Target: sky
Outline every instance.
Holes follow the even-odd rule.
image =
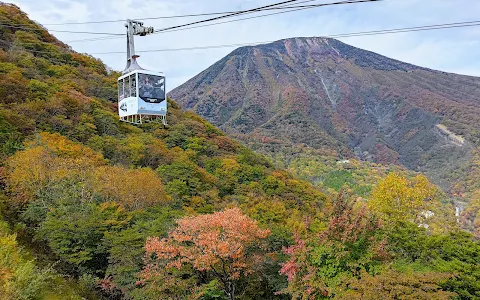
[[[471,21],[480,21],[480,0],[384,0],[377,2],[329,6],[194,29],[158,34],[135,38],[136,50],[169,49],[235,44],[266,42],[293,37],[324,36],[347,33]],[[274,0],[70,0],[6,0],[18,6],[34,20],[44,25],[48,30],[59,30],[121,33],[125,32],[124,22],[74,25],[47,25],[61,23],[132,19],[216,12],[244,10],[279,2]],[[480,26],[440,30],[344,38],[339,39],[348,44],[406,62],[433,69],[467,75],[480,76]],[[138,60],[141,67],[154,71],[164,72],[167,78],[167,90],[171,90],[199,73],[235,49],[231,47],[216,49],[142,53]],[[126,52],[126,40],[122,38],[91,41],[79,41],[103,36],[95,35],[51,32],[59,39],[70,45],[75,51],[90,54],[100,59],[113,69],[122,71],[126,64],[126,54],[94,54],[101,52]],[[203,17],[144,20],[145,26],[152,26],[157,29],[209,18]],[[331,3],[339,0],[316,0],[304,4]],[[256,15],[271,13],[265,12]]]

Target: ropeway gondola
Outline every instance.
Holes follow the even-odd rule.
[[[167,105],[165,82],[165,75],[162,73],[149,71],[144,69],[139,66],[136,59],[140,56],[135,54],[134,39],[134,35],[144,36],[153,32],[153,27],[144,27],[143,23],[131,20],[127,20],[127,56],[127,66],[118,79],[118,111],[121,122],[122,121],[134,124],[142,124],[148,122],[160,122],[166,125]]]

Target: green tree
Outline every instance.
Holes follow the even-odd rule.
[[[354,278],[349,282],[347,291],[334,298],[337,299],[360,299],[364,300],[385,299],[422,299],[426,300],[433,299],[450,299],[455,298],[456,294],[442,289],[442,285],[452,276],[448,274],[429,272],[425,273],[413,272],[400,272],[389,270],[378,275],[373,276],[364,272],[360,278]]]
[[[32,260],[28,260],[23,257],[20,246],[18,244],[15,235],[10,233],[8,229],[8,225],[4,222],[0,220],[0,298],[5,299],[38,299],[39,293],[48,287],[48,281],[53,278],[53,273],[49,269],[43,270],[39,269]]]
[[[45,219],[40,225],[37,236],[47,241],[51,249],[55,253],[61,258],[75,266],[80,273],[88,273],[103,276],[107,267],[108,261],[108,252],[104,243],[105,234],[108,232],[118,232],[128,225],[131,217],[126,213],[122,207],[114,203],[105,203],[98,205],[92,203],[78,204],[62,205],[50,209]]]
[[[436,272],[447,273],[455,275],[442,285],[445,290],[455,292],[460,299],[474,299],[480,297],[480,263],[480,241],[475,240],[472,235],[466,232],[456,231],[445,234],[429,234],[426,229],[419,227],[412,223],[403,223],[396,227],[389,235],[388,245],[395,258],[405,264],[412,264],[414,268],[425,269]]]
[[[291,294],[294,299],[316,299],[336,296],[341,290],[344,282],[352,278],[359,278],[363,272],[374,274],[379,273],[381,263],[388,255],[385,248],[386,242],[380,230],[378,220],[368,214],[365,207],[355,210],[352,203],[347,203],[342,192],[333,206],[328,226],[319,236],[303,240],[298,237],[295,244],[285,249],[285,253],[289,255],[289,259],[282,267],[280,272],[288,277],[288,288],[282,292]]]
[[[105,244],[108,251],[108,267],[106,271],[106,276],[112,278],[114,283],[128,294],[132,293],[136,287],[137,275],[142,269],[144,265],[145,247],[145,242],[149,236],[165,236],[174,223],[174,219],[182,215],[183,212],[164,207],[152,207],[145,210],[137,211],[132,214],[132,218],[130,226],[120,231],[109,231],[105,232]]]

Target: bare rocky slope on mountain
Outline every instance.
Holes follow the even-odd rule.
[[[306,148],[313,149],[316,153],[344,158],[357,157],[361,159],[381,163],[395,163],[416,171],[424,172],[438,184],[451,191],[462,192],[468,188],[458,183],[470,173],[477,148],[480,144],[480,78],[436,71],[391,59],[375,53],[353,47],[333,39],[321,38],[291,38],[264,45],[239,48],[173,91],[169,95],[187,109],[193,110],[230,134],[245,142],[255,149],[273,156],[279,153],[297,153]]]

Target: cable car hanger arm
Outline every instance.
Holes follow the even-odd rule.
[[[139,57],[135,52],[134,35],[145,36],[154,32],[154,27],[144,27],[142,22],[132,20],[128,19],[125,25],[127,29],[127,66],[123,72],[124,74],[135,69],[142,69],[138,64],[135,59]]]

